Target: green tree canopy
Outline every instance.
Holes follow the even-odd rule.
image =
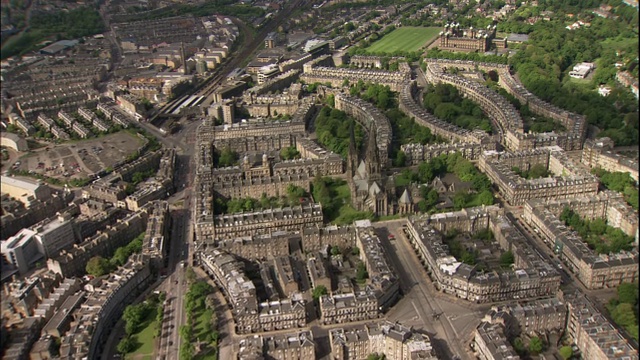
[[[291,147],[286,147],[281,149],[280,153],[280,157],[284,160],[288,160],[300,158],[300,153],[296,148],[295,146],[289,146]]]
[[[123,355],[132,352],[137,346],[137,342],[133,337],[129,336],[125,336],[117,345],[117,349],[118,353],[123,354]]]
[[[109,273],[111,268],[110,267],[109,261],[104,258],[100,256],[95,256],[87,262],[86,268],[86,272],[91,275],[98,277]]]
[[[564,346],[559,349],[559,353],[561,357],[565,360],[568,360],[572,358],[573,356],[573,351],[571,346]]]
[[[319,285],[315,287],[312,292],[312,296],[314,300],[318,301],[321,296],[329,294],[327,288],[323,285]]]
[[[530,339],[529,346],[529,350],[532,354],[536,354],[536,355],[540,353],[544,350],[544,344],[542,340],[538,337],[533,337]]]

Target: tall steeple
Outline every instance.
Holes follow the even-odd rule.
[[[381,172],[380,162],[376,136],[376,129],[372,124],[369,132],[369,136],[368,143],[365,156],[365,160],[368,174],[370,179],[373,177],[379,177]]]

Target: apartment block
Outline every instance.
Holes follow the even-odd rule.
[[[602,360],[609,359],[638,359],[638,351],[631,346],[628,342],[596,308],[584,295],[576,292],[561,292],[559,296],[561,300],[567,303],[569,311],[567,326],[567,334],[580,350],[582,357],[586,359]]]
[[[76,320],[72,322],[70,330],[62,339],[60,349],[60,356],[64,358],[78,359],[85,358],[93,358],[104,351],[104,346],[109,333],[113,328],[120,318],[125,307],[136,299],[138,295],[144,291],[151,282],[152,278],[148,262],[140,255],[133,255],[126,264],[118,269],[116,273],[94,279],[84,287],[87,292],[87,299],[74,314]]]
[[[485,208],[472,208],[453,213],[437,214],[424,218],[411,216],[407,222],[410,242],[439,290],[463,299],[480,303],[537,297],[554,294],[560,286],[560,275],[537,254],[529,249],[525,238],[501,212],[497,205]],[[473,267],[463,263],[451,256],[447,246],[443,243],[441,234],[451,229],[471,233],[484,229],[491,229],[503,250],[512,250],[516,259],[515,270],[477,273]]]

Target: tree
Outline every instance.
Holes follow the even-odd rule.
[[[179,353],[180,360],[191,360],[193,359],[194,351],[193,345],[188,341],[184,341],[183,343],[182,341],[180,348]]]
[[[185,271],[185,277],[187,281],[189,284],[193,284],[194,283],[196,279],[196,275],[194,270],[190,267],[186,267],[188,268]]]
[[[328,293],[327,288],[323,285],[318,285],[313,289],[312,296],[315,301],[318,301],[321,296],[329,294]]]
[[[179,332],[180,335],[182,339],[186,342],[190,342],[192,338],[193,334],[193,328],[189,325],[184,325],[180,327]]]
[[[464,191],[459,191],[454,194],[453,201],[454,208],[457,210],[464,208],[467,202],[467,195]]]
[[[396,167],[403,167],[406,165],[406,161],[407,157],[405,153],[401,150],[396,153],[396,155],[393,165]]]
[[[227,147],[226,149],[222,150],[218,159],[218,167],[225,167],[232,166],[236,164],[239,158],[239,156],[237,152],[233,151],[229,148]]]
[[[571,346],[564,346],[559,349],[559,353],[561,357],[565,360],[568,360],[573,357],[573,351]]]
[[[360,261],[357,266],[356,279],[359,282],[364,282],[368,277],[369,276],[365,265],[362,261]]]
[[[91,275],[98,277],[106,274],[110,272],[110,266],[109,261],[100,256],[95,256],[88,261],[86,267],[86,272]]]
[[[512,264],[514,263],[514,256],[512,252],[511,251],[507,251],[503,253],[502,253],[499,260],[502,267],[508,267]]]
[[[529,350],[532,354],[536,355],[540,353],[544,350],[544,344],[542,340],[538,337],[532,337],[530,340],[529,346]]]
[[[518,337],[513,340],[513,345],[514,349],[518,354],[523,355],[526,351],[524,344],[521,338],[519,337]]]
[[[284,160],[296,159],[300,157],[300,153],[296,148],[295,146],[289,146],[291,147],[286,147],[281,149],[280,153],[280,157]]]
[[[634,305],[638,302],[638,284],[623,283],[618,286],[617,290],[618,298],[620,303],[626,303]]]
[[[478,201],[483,205],[493,205],[494,201],[494,199],[492,194],[489,190],[485,190],[478,194]]]
[[[137,342],[130,336],[126,336],[118,343],[117,348],[118,353],[123,354],[123,355],[132,352],[135,348],[137,344]]]
[[[341,249],[337,246],[332,246],[331,249],[331,255],[333,256],[340,255],[341,253]]]

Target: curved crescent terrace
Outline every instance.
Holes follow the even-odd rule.
[[[556,107],[541,100],[527,90],[511,73],[507,65],[457,60],[433,59],[425,59],[427,64],[426,79],[432,82],[445,82],[455,86],[478,103],[494,122],[501,129],[502,141],[506,147],[512,151],[534,149],[540,147],[557,145],[566,150],[577,150],[582,148],[582,142],[586,134],[586,117]],[[498,94],[483,86],[476,84],[461,77],[445,73],[446,69],[452,67],[467,70],[496,70],[499,76],[499,85],[523,104],[528,105],[531,111],[539,115],[551,118],[561,123],[569,130],[559,133],[554,132],[537,134],[529,133],[524,133],[523,122],[519,114],[511,104]]]
[[[392,135],[391,126],[388,118],[383,114],[374,106],[367,102],[358,98],[338,93],[335,97],[335,105],[336,109],[341,110],[352,116],[366,129],[374,128],[376,132],[376,137],[378,141],[379,154],[381,163],[388,163],[389,149],[391,143]]]

